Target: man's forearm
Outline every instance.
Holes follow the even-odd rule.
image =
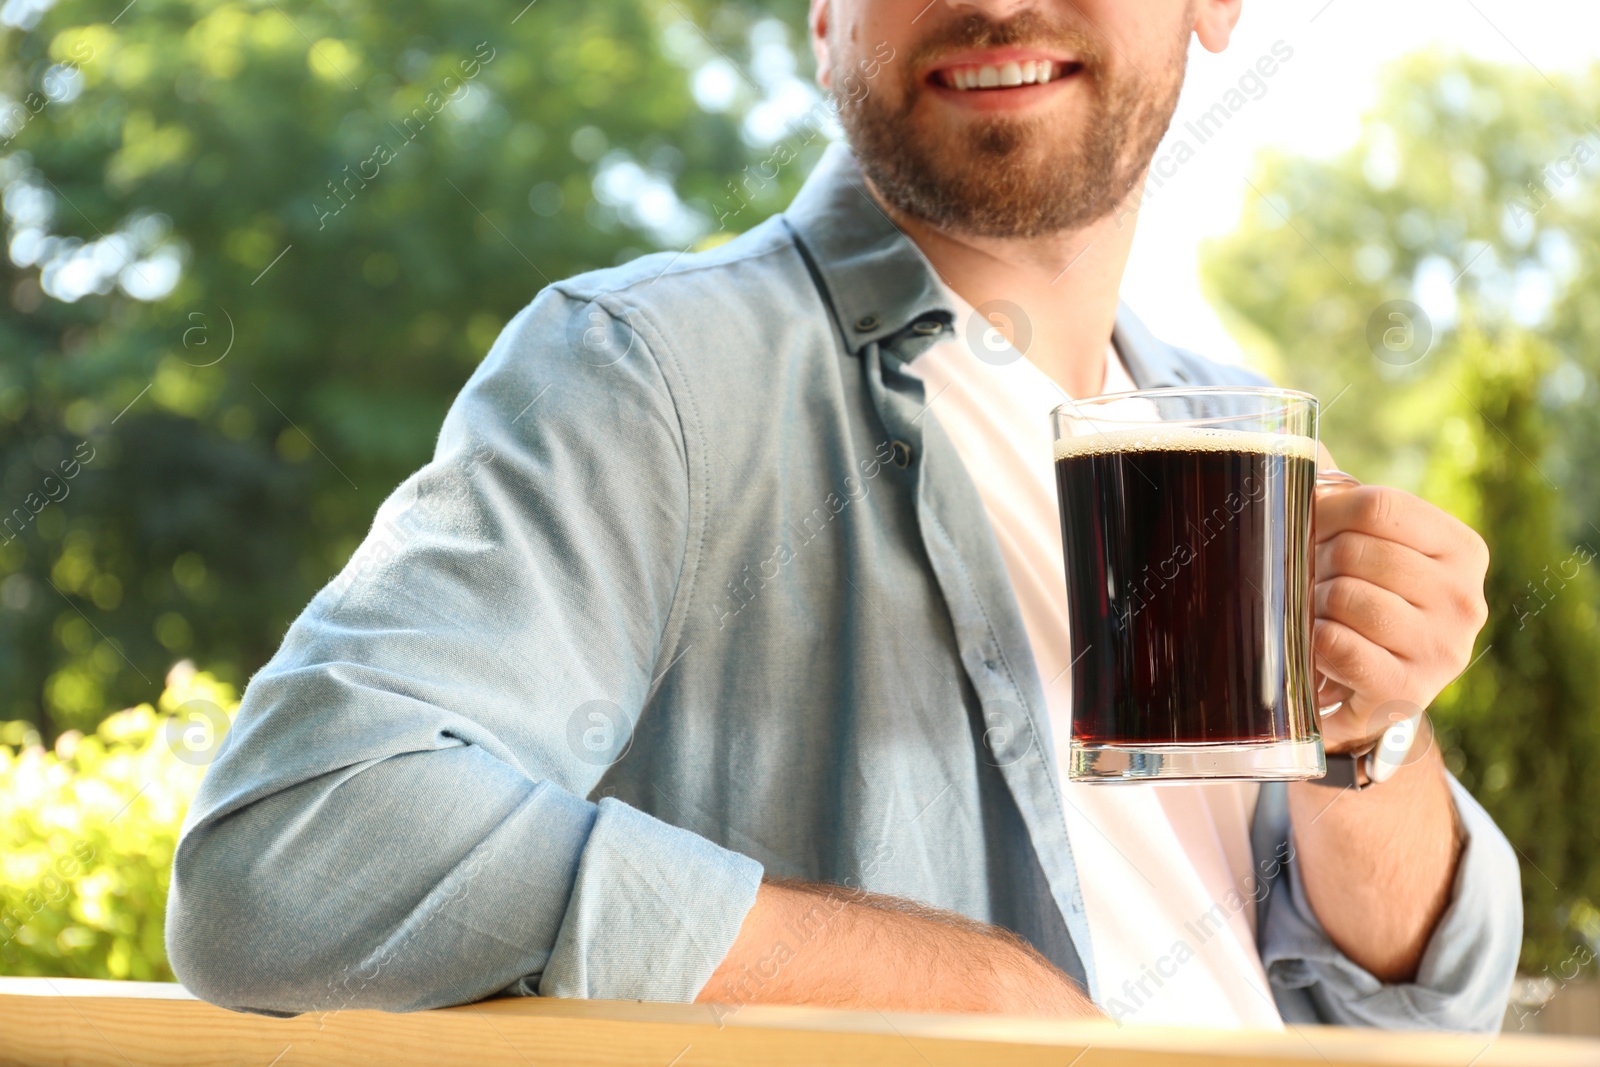
[[[1335,791],[1300,782],[1289,789],[1289,804],[1297,868],[1307,899],[1328,936],[1345,955],[1384,982],[1411,981],[1438,920],[1448,904],[1460,850],[1454,807],[1440,754],[1434,749],[1375,789]]]
[[[1075,1018],[1103,1017],[1078,987],[1025,942],[1009,933],[953,913],[839,886],[771,880],[763,884],[730,952],[697,998],[701,1002],[742,1006],[748,1004],[799,1004],[892,1011],[961,1013],[978,1012]]]

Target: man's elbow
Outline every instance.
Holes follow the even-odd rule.
[[[439,990],[421,990],[384,946],[391,932],[373,912],[341,906],[346,887],[330,884],[328,867],[306,860],[302,852],[251,817],[258,813],[249,809],[215,825],[191,831],[180,843],[174,865],[167,912],[166,945],[171,968],[182,984],[200,998],[232,1010],[279,1015],[361,1008],[401,1011],[438,1005],[418,1000]],[[356,893],[371,902],[378,894]],[[298,863],[284,859],[300,852]]]
[[[196,996],[228,1009],[276,1015],[336,1012],[347,1009],[410,1011],[474,1002],[516,985],[536,984],[548,952],[520,950],[499,935],[473,940],[481,925],[461,916],[438,920],[438,907],[471,899],[451,880],[403,885],[370,876],[377,862],[369,852],[330,848],[329,834],[295,832],[254,806],[212,825],[192,829],[178,845],[167,912],[166,946],[173,973]]]
[[[232,842],[228,825],[185,835],[175,860],[166,916],[166,951],[175,976],[195,995],[228,1009],[283,1015],[319,1010],[319,1000],[329,1000],[332,983],[327,962],[306,936],[309,916],[285,903],[293,897],[284,881],[293,874],[268,874],[256,868]]]
[[[198,996],[230,1009],[275,1013],[333,1012],[349,1008],[407,1011],[461,1004],[537,983],[559,933],[571,881],[593,814],[590,806],[551,787],[537,787],[469,745],[378,761],[357,773],[321,776],[229,810],[213,808],[190,827],[176,850],[168,912],[167,947],[175,975]],[[427,828],[418,827],[418,796],[461,796],[461,803],[430,810]],[[553,852],[536,881],[546,892],[519,895],[543,847]]]

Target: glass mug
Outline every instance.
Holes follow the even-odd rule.
[[[1312,655],[1312,504],[1316,492],[1360,484],[1340,471],[1316,471],[1318,401],[1310,394],[1269,388],[1191,388],[1118,393],[1062,404],[1051,413],[1068,591],[1073,693],[1067,777],[1084,782],[1308,779],[1325,774]]]

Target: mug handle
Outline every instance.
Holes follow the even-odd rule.
[[[1361,482],[1352,475],[1334,468],[1328,468],[1317,471],[1316,482],[1314,492],[1320,493],[1326,490],[1339,490],[1362,486]]]
[[[1360,481],[1353,476],[1334,467],[1317,471],[1316,480],[1313,491],[1314,497],[1329,492],[1337,492],[1363,485]],[[1339,710],[1344,705],[1342,701],[1318,709],[1319,717],[1325,717]],[[1320,691],[1321,687],[1320,681],[1313,691]],[[1315,583],[1314,562],[1312,579]],[[1319,678],[1324,677],[1319,670],[1317,674]]]

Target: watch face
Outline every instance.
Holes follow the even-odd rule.
[[[1368,757],[1368,776],[1375,783],[1386,781],[1405,763],[1418,734],[1422,718],[1420,714],[1394,722],[1384,731],[1377,746]]]

